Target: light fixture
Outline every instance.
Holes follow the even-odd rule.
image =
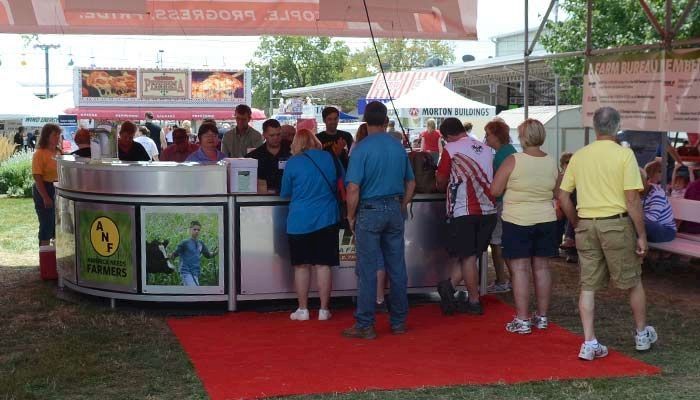
[[[72,53],[69,53],[69,57],[70,57],[69,61],[67,65],[69,66],[73,66],[75,64],[74,62]]]
[[[22,53],[22,58],[20,62],[21,67],[22,66],[26,66],[27,64],[27,62],[25,58],[26,54],[24,53]]]

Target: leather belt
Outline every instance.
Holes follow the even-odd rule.
[[[612,215],[612,216],[603,217],[589,218],[578,218],[581,220],[604,220],[619,219],[623,218],[628,217],[628,213],[624,211],[624,213]]]

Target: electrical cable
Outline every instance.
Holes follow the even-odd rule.
[[[384,68],[380,57],[376,43],[375,37],[373,31],[369,14],[366,0],[363,0],[364,9],[366,14],[369,29],[373,47],[377,58],[380,70],[389,98],[395,116],[401,130],[402,134],[404,138],[404,146],[410,148],[410,141],[397,112],[385,74]]]

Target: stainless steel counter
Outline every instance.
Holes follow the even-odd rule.
[[[153,162],[122,162],[118,160],[110,161],[95,161],[88,159],[70,156],[63,156],[58,159],[59,188],[67,191],[98,194],[152,196],[192,196],[227,195],[227,166],[222,162],[214,164],[202,165],[195,163]]]

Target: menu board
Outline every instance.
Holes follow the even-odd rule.
[[[140,91],[142,99],[187,99],[188,95],[188,75],[187,71],[149,70],[141,70]]]
[[[137,69],[84,69],[80,71],[81,81],[81,98],[86,99],[137,99]]]
[[[191,91],[192,95],[192,99],[198,99],[210,102],[219,102],[244,101],[245,95],[245,84],[244,71],[192,71],[192,87]]]
[[[585,126],[593,126],[593,114],[599,107],[610,106],[621,112],[622,129],[646,131],[675,131],[696,132],[700,130],[700,108],[697,104],[700,100],[700,50],[676,50],[669,52],[664,51],[593,57],[587,59],[584,81],[583,120]]]

